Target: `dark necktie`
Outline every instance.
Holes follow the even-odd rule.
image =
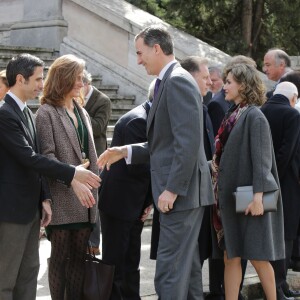
[[[153,101],[155,101],[157,96],[158,91],[160,83],[161,83],[161,80],[158,78],[157,77],[155,84],[153,97]]]
[[[27,129],[28,128],[32,138],[35,144],[35,133],[33,125],[31,119],[29,112],[29,110],[26,105],[24,109],[23,108],[23,113],[26,119],[28,127],[27,125]]]

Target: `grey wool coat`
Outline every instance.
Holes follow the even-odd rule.
[[[36,122],[37,132],[40,141],[41,153],[49,157],[68,164],[76,166],[82,164],[81,151],[80,146],[75,129],[63,107],[57,107],[47,104],[43,104],[38,110],[36,116]],[[50,225],[54,225],[87,222],[95,223],[95,219],[97,204],[90,209],[90,221],[88,215],[88,209],[82,206],[79,200],[71,187],[68,187],[55,180],[48,179],[50,191],[52,198],[52,220]],[[89,151],[88,155],[90,162],[89,170],[97,174],[99,173],[96,165],[97,157],[93,137],[92,129],[88,114],[84,109],[74,102],[85,125],[88,131],[88,135]],[[97,200],[98,194],[96,189],[93,189],[92,192],[95,199]]]
[[[284,247],[284,233],[282,199],[280,194],[278,203],[277,212],[272,212],[266,213],[262,216],[254,216],[235,213],[235,201],[233,197],[233,193],[238,186],[246,186],[253,185],[254,193],[259,192],[268,192],[279,188],[279,183],[270,130],[268,122],[263,114],[258,107],[253,106],[249,106],[246,110],[240,117],[231,132],[229,136],[222,155],[219,167],[219,178],[218,182],[219,192],[219,201],[222,224],[223,224],[226,250],[229,258],[240,257],[244,259],[269,261],[281,259],[285,258]],[[216,240],[214,240],[216,248]]]

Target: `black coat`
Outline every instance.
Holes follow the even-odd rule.
[[[300,221],[300,195],[299,172],[299,157],[300,135],[300,115],[298,111],[290,106],[289,100],[282,95],[274,95],[262,106],[261,110],[265,115],[269,122],[272,134],[275,155],[282,195],[284,216],[285,239],[294,239],[296,238]]]
[[[226,113],[230,106],[230,102],[226,101],[225,98],[225,92],[223,88],[222,90],[215,95],[214,96],[207,106],[208,108],[208,112],[211,119],[214,133],[214,136],[216,136],[219,128],[224,117]]]
[[[125,158],[111,165],[109,172],[105,169],[101,174],[102,181],[101,188],[99,192],[99,210],[112,217],[127,221],[133,221],[139,218],[144,208],[148,206],[152,203],[152,197],[150,179],[150,164],[126,165]],[[148,103],[143,103],[121,117],[116,124],[112,141],[111,146],[119,146],[136,143],[141,143],[146,141],[146,124]]]
[[[69,185],[74,176],[75,168],[57,161],[49,159],[39,153],[38,140],[34,143],[27,126],[28,126],[24,115],[15,101],[7,94],[5,98],[5,102],[0,111],[0,208],[0,222],[8,222],[20,224],[26,224],[33,220],[43,200],[51,198],[47,184],[41,175],[44,175],[53,178],[57,178],[61,183]],[[34,117],[30,111],[30,115],[35,133]]]

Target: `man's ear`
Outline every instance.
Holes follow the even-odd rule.
[[[154,47],[155,53],[155,54],[159,54],[162,50],[159,44],[154,44],[153,49]]]
[[[16,83],[21,84],[23,84],[25,80],[23,76],[24,75],[18,74],[17,73],[16,79]]]

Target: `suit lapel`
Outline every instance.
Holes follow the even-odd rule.
[[[93,91],[87,103],[86,104],[85,108],[87,111],[92,108],[92,105],[93,107],[95,101],[96,101],[95,95],[95,91],[93,87],[92,86]]]
[[[36,146],[33,140],[28,127],[27,121],[23,113],[18,105],[12,97],[7,94],[6,95],[4,101],[14,109],[14,110],[21,120],[23,124],[24,131],[26,135],[27,139],[30,143],[30,144],[34,149]],[[36,130],[34,121],[32,118],[32,113],[30,110],[30,115],[34,130],[36,134]]]
[[[59,115],[61,121],[69,139],[70,143],[72,146],[75,152],[80,159],[81,160],[82,159],[82,155],[80,149],[81,149],[80,146],[77,135],[76,130],[69,117],[66,112],[64,107],[56,107],[56,109]]]
[[[147,120],[147,136],[149,131],[149,130],[154,119],[155,113],[157,109],[159,103],[161,99],[161,95],[164,88],[164,85],[166,80],[170,75],[174,68],[180,66],[178,63],[175,63],[171,65],[166,72],[159,86],[156,99],[153,101]]]

